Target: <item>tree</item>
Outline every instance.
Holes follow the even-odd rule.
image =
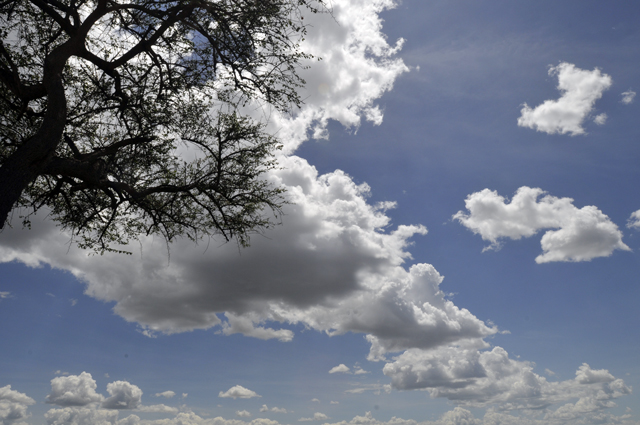
[[[277,215],[284,201],[281,189],[264,181],[264,173],[275,166],[273,155],[279,141],[265,132],[264,125],[239,114],[238,109],[254,101],[284,111],[301,104],[296,90],[305,83],[297,74],[301,59],[310,58],[298,48],[305,31],[300,8],[317,12],[323,0],[186,0],[182,1],[118,0],[0,0],[0,229],[8,224],[11,213],[20,207],[26,226],[32,214],[45,206],[62,228],[70,231],[80,246],[103,252],[113,244],[124,244],[142,234],[161,234],[169,241],[181,234],[194,240],[215,234],[247,244],[250,233],[270,226],[273,220],[263,212],[271,210]]]

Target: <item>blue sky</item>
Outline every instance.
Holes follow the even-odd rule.
[[[640,41],[640,7],[631,1],[502,1],[334,0],[333,15],[309,16],[310,32],[303,48],[324,59],[304,71],[306,106],[292,117],[271,112],[269,126],[284,142],[281,169],[268,177],[287,188],[291,201],[279,227],[252,239],[252,247],[239,251],[234,243],[177,241],[169,250],[159,239],[142,239],[131,255],[86,255],[40,214],[32,230],[8,229],[0,235],[0,420],[2,424],[235,425],[321,424],[426,425],[640,423],[639,257],[640,235],[633,213],[640,210],[638,104]]]

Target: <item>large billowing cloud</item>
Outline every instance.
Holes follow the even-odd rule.
[[[47,403],[56,404],[63,407],[76,406],[86,406],[92,403],[100,402],[105,398],[96,392],[97,385],[90,373],[83,372],[79,375],[74,375],[58,377],[51,380],[51,392],[46,398]]]
[[[610,256],[615,249],[630,250],[622,241],[622,233],[612,221],[595,206],[575,207],[571,198],[559,198],[546,194],[542,189],[523,186],[517,190],[510,202],[495,191],[487,189],[469,195],[465,201],[468,213],[460,211],[452,217],[491,244],[487,249],[500,248],[502,238],[518,239],[535,235],[539,230],[550,229],[542,236],[541,243],[543,253],[536,258],[536,262],[541,263],[557,261],[588,261],[594,258]]]
[[[585,133],[582,124],[592,111],[596,101],[602,97],[603,92],[612,86],[612,80],[610,76],[602,73],[597,67],[592,71],[576,68],[575,65],[564,62],[557,66],[549,68],[549,75],[558,75],[558,90],[563,94],[558,100],[547,100],[533,109],[525,103],[521,111],[521,115],[518,119],[518,126],[526,127],[550,134],[558,133],[563,134],[579,135]],[[603,125],[606,118],[601,117],[598,123]]]
[[[5,425],[18,425],[24,423],[22,420],[27,418],[31,415],[27,412],[29,406],[35,404],[35,400],[25,394],[12,390],[10,385],[0,387],[0,424]]]
[[[143,394],[140,388],[125,381],[115,381],[107,385],[107,392],[111,395],[102,402],[102,407],[106,409],[135,409],[140,405],[142,394]]]
[[[306,62],[307,68],[300,72],[307,84],[300,93],[305,102],[305,106],[291,117],[269,111],[270,127],[278,131],[278,135],[284,143],[286,152],[292,152],[301,143],[307,139],[309,130],[314,138],[328,138],[326,127],[330,119],[337,120],[346,127],[357,128],[363,118],[377,125],[384,119],[381,110],[374,103],[383,93],[391,89],[396,77],[409,70],[401,59],[394,57],[401,47],[404,40],[398,40],[392,47],[382,32],[382,20],[378,15],[383,10],[395,7],[396,0],[333,0],[328,3],[331,13],[305,14],[304,22],[308,25],[308,32],[301,46],[302,50],[319,58]]]

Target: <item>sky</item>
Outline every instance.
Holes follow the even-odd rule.
[[[293,114],[269,113],[269,128],[285,145],[269,180],[286,188],[289,201],[279,226],[251,239],[251,247],[240,249],[233,242],[176,240],[170,247],[158,238],[141,238],[130,254],[91,255],[77,248],[43,213],[35,217],[31,231],[15,226],[0,235],[0,425],[250,425],[325,424],[358,425],[640,424],[640,282],[640,131],[636,93],[640,88],[640,5],[633,1],[551,0],[331,0],[332,13],[304,16],[310,28],[302,49],[320,58],[303,71],[305,105]]]

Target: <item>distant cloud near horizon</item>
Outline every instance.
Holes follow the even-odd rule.
[[[253,391],[239,385],[237,385],[224,392],[220,391],[218,397],[223,398],[229,398],[238,399],[236,398],[247,399],[257,397],[262,397]]]
[[[549,76],[558,75],[558,89],[562,94],[558,100],[547,100],[533,109],[524,102],[518,122],[519,126],[526,127],[550,134],[569,134],[573,136],[585,134],[582,124],[592,111],[595,103],[612,84],[611,76],[602,73],[597,67],[592,71],[580,69],[573,64],[564,62],[549,69]],[[600,114],[594,119],[597,124],[602,125],[606,120],[606,114]]]
[[[452,217],[473,232],[481,235],[482,239],[492,243],[483,250],[500,249],[502,238],[518,239],[532,236],[544,229],[558,229],[548,231],[542,236],[541,244],[544,253],[535,258],[536,263],[559,261],[588,261],[594,258],[610,256],[615,249],[630,251],[629,247],[622,242],[622,233],[612,221],[595,206],[586,206],[580,209],[574,206],[572,198],[558,198],[547,194],[542,189],[523,186],[518,189],[510,202],[495,191],[487,189],[468,195],[465,205],[469,213],[459,211]]]

